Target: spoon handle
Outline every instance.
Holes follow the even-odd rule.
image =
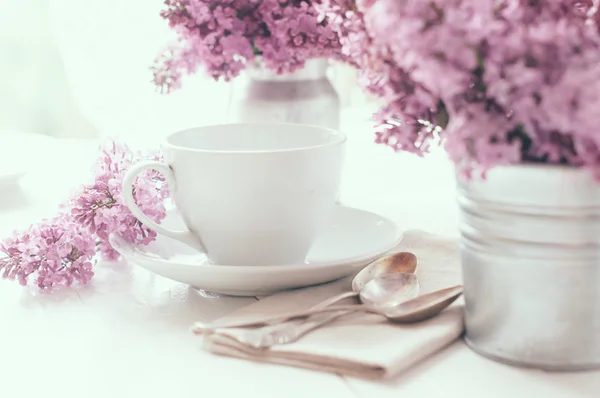
[[[239,338],[240,342],[247,344],[255,348],[269,348],[273,346],[293,343],[312,331],[333,321],[338,318],[355,311],[341,310],[343,311],[328,312],[320,313],[311,316],[306,319],[296,320],[289,321],[285,323],[271,326],[267,326],[249,331]]]
[[[327,307],[336,303],[344,299],[358,296],[358,293],[357,293],[353,291],[348,291],[350,292],[345,292],[324,300],[317,304],[309,308],[314,309],[318,309]]]
[[[271,328],[282,327],[286,324],[285,322],[295,317],[294,314],[303,312],[296,312],[280,315],[273,317],[254,318],[249,320],[240,321],[221,324],[217,323],[213,323],[207,324],[199,322],[195,323],[191,330],[196,334],[205,334],[210,333],[219,328],[249,327],[252,326],[263,326],[266,328],[273,327]],[[353,297],[359,295],[355,292],[351,291],[349,292],[345,292],[332,297],[328,298],[309,308],[309,311],[321,309],[329,306],[347,298]]]

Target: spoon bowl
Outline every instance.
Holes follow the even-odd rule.
[[[360,293],[360,298],[362,303],[376,307],[383,308],[395,307],[405,302],[418,296],[420,288],[420,283],[416,276],[411,273],[397,273],[393,274],[385,274],[380,276],[365,284]]]
[[[359,293],[365,285],[372,280],[382,275],[399,273],[408,274],[414,274],[417,268],[418,262],[417,258],[413,253],[407,252],[400,252],[378,259],[370,263],[359,272],[354,278],[352,282],[352,291]]]
[[[384,311],[384,314],[390,321],[400,323],[417,323],[432,318],[449,306],[461,296],[463,292],[463,285],[450,287],[419,296],[413,299],[405,301]]]
[[[412,253],[408,252],[399,252],[373,261],[356,274],[352,281],[352,291],[342,293],[321,302],[312,307],[313,309],[324,308],[345,299],[352,297],[359,296],[362,290],[368,282],[381,276],[391,274],[414,274],[417,268],[418,261],[416,256]],[[406,281],[412,283],[412,278],[410,281]]]

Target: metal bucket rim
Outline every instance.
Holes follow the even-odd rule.
[[[589,170],[577,167],[558,165],[542,165],[525,163],[508,166],[499,166],[489,170],[484,178],[466,179],[457,174],[458,194],[469,197],[470,199],[515,206],[564,207],[583,207],[594,208],[600,204],[600,184]]]

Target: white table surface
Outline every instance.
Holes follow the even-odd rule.
[[[93,284],[83,287],[78,286],[50,295],[39,295],[10,281],[0,281],[0,397],[218,397],[370,397],[436,398],[440,397],[497,398],[520,397],[571,398],[600,396],[600,372],[556,374],[510,367],[478,357],[460,341],[396,379],[385,382],[373,382],[287,367],[260,364],[209,355],[200,349],[199,340],[188,331],[193,321],[211,321],[254,302],[255,298],[204,299],[186,286],[152,274],[136,266],[98,263]],[[445,235],[456,235],[456,215],[452,169],[440,154],[426,159],[392,153],[388,149],[372,144],[372,134],[358,124],[348,129],[349,145],[342,200],[345,204],[378,212],[396,220],[403,229],[418,228]],[[36,166],[21,182],[20,187],[0,193],[0,234],[5,237],[12,229],[23,227],[43,216],[51,216],[59,203],[69,195],[70,190],[85,178],[94,156],[95,141],[61,140],[49,146],[49,160],[38,159]]]

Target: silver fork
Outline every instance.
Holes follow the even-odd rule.
[[[316,314],[304,319],[297,319],[273,325],[266,326],[249,331],[239,337],[239,341],[256,348],[269,348],[275,345],[289,344],[294,342],[314,330],[336,319],[354,311],[342,310],[328,313]],[[309,309],[314,310],[323,309],[344,299],[357,296],[357,292],[346,292],[325,300],[317,304]]]

